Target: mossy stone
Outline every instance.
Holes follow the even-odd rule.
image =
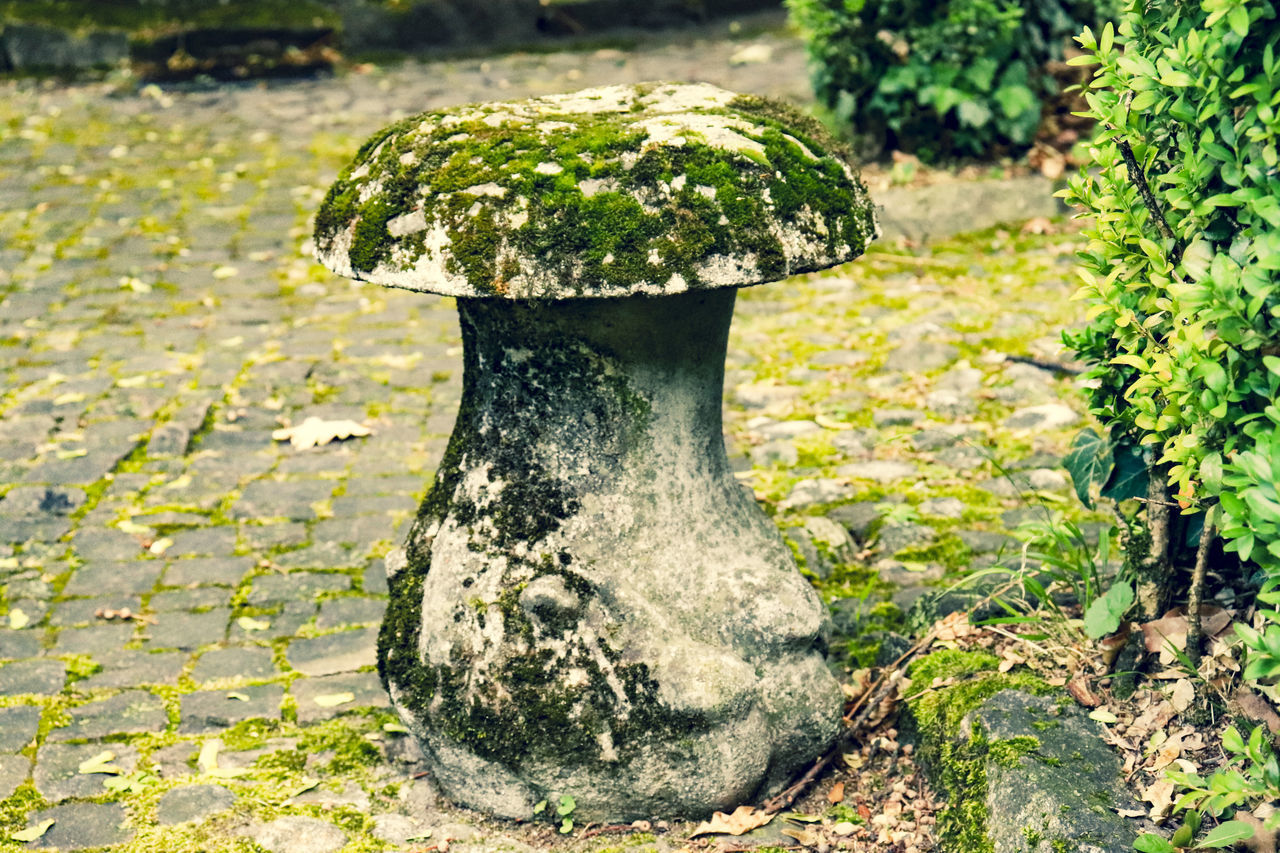
[[[643,84],[600,88],[518,102],[463,107],[406,118],[371,138],[334,184],[316,216],[315,239],[319,260],[342,276],[447,295],[550,299],[678,292],[761,283],[847,261],[861,254],[877,231],[872,206],[840,145],[813,120],[783,104],[702,84]]]

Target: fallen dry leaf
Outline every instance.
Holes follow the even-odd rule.
[[[1182,678],[1175,683],[1173,690],[1170,696],[1170,702],[1175,712],[1180,714],[1188,708],[1195,699],[1195,690],[1194,686],[1190,680],[1186,678]]]
[[[352,420],[338,420],[328,421],[313,417],[308,417],[298,426],[279,429],[272,431],[272,439],[279,441],[289,441],[294,448],[300,450],[325,445],[335,440],[342,440],[350,437],[372,435],[372,430]]]
[[[1145,647],[1148,652],[1160,653],[1162,663],[1171,663],[1177,658],[1166,649],[1166,642],[1180,651],[1185,650],[1188,627],[1188,620],[1181,608],[1174,608],[1159,619],[1141,624]],[[1231,623],[1231,613],[1213,605],[1206,605],[1200,607],[1202,636],[1209,637],[1216,635]]]
[[[843,781],[837,781],[828,792],[827,797],[828,802],[834,804],[838,804],[843,801],[845,793],[845,786]]]
[[[1066,685],[1067,692],[1082,706],[1095,709],[1103,704],[1103,699],[1092,691],[1086,678],[1077,672],[1077,675],[1071,678]]]
[[[1152,820],[1159,821],[1169,814],[1173,804],[1175,791],[1174,782],[1164,778],[1158,778],[1152,785],[1143,790],[1142,799],[1151,804],[1149,815]]]
[[[769,823],[775,816],[753,806],[740,806],[731,814],[716,811],[710,820],[700,823],[689,838],[707,834],[725,834],[738,836]]]
[[[1280,733],[1280,717],[1270,703],[1253,691],[1242,686],[1236,692],[1231,702],[1242,715],[1250,719],[1265,723],[1272,734]]]

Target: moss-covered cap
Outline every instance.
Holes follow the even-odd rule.
[[[606,87],[524,101],[471,106],[419,115],[386,128],[368,141],[334,184],[316,216],[315,241],[318,259],[338,274],[385,285],[449,295],[535,299],[659,294],[756,284],[839,264],[860,255],[877,232],[872,205],[856,173],[838,153],[839,145],[814,120],[783,104],[706,85],[661,83]]]

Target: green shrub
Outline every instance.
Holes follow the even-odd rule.
[[[1080,37],[1099,69],[1086,96],[1099,130],[1091,149],[1096,171],[1078,175],[1065,195],[1094,218],[1083,257],[1083,297],[1088,303],[1089,326],[1066,339],[1092,366],[1091,409],[1110,428],[1110,445],[1099,452],[1145,448],[1152,488],[1144,519],[1149,536],[1129,544],[1152,551],[1180,544],[1156,523],[1167,483],[1178,505],[1201,516],[1205,530],[1196,560],[1201,570],[1215,550],[1214,533],[1259,581],[1264,630],[1236,629],[1250,649],[1246,681],[1280,675],[1280,516],[1280,404],[1280,181],[1277,137],[1280,132],[1280,23],[1271,0],[1182,0],[1154,3],[1132,1],[1119,26]],[[1166,575],[1158,581],[1177,598],[1199,599],[1196,574],[1188,587],[1167,552],[1147,564],[1163,565]],[[1270,786],[1280,781],[1275,759],[1247,756],[1256,768]],[[1216,800],[1188,796],[1181,804],[1219,811]],[[1104,464],[1079,475],[1101,485],[1109,475]],[[1233,782],[1215,775],[1205,790]]]
[[[1040,120],[1042,100],[1054,92],[1054,83],[1044,69],[1046,61],[1061,58],[1064,44],[1083,26],[1112,11],[1115,0],[1020,0],[902,0],[786,0],[794,21],[806,33],[813,86],[819,100],[830,109],[839,125],[869,153],[884,147],[912,152],[927,160],[961,156],[989,156],[1000,150],[1023,150],[1031,144]]]

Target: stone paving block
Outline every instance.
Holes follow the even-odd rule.
[[[152,594],[149,600],[149,607],[158,614],[174,611],[189,611],[228,606],[235,591],[227,587],[208,586],[201,587],[163,590]]]
[[[215,649],[206,652],[198,659],[192,673],[192,678],[199,683],[223,679],[243,678],[247,680],[253,680],[270,678],[277,674],[272,658],[272,652],[270,648],[255,647],[234,647]]]
[[[15,753],[27,746],[36,736],[41,714],[41,708],[31,705],[19,705],[0,709],[0,753]]]
[[[16,789],[25,782],[30,773],[31,767],[31,761],[23,755],[0,755],[0,802],[13,794]]]
[[[102,670],[77,683],[79,688],[86,689],[130,687],[144,685],[175,685],[189,657],[188,653],[177,651],[152,653],[142,650],[122,649],[93,656]]]
[[[235,549],[237,534],[235,526],[225,526],[205,527],[179,531],[170,535],[173,543],[166,552],[167,557],[189,557],[200,556],[215,557],[230,556]]]
[[[313,601],[320,592],[345,591],[351,589],[351,576],[339,573],[298,571],[285,574],[274,574],[264,575],[254,578],[248,600],[249,605],[260,606],[284,602]]]
[[[44,835],[26,845],[28,849],[43,849],[76,850],[105,847],[126,843],[133,837],[133,830],[126,828],[127,812],[123,804],[116,803],[71,803],[37,811],[28,817],[31,825],[53,818],[54,823]]]
[[[40,749],[33,772],[33,781],[38,791],[48,800],[55,803],[74,797],[95,797],[106,793],[103,783],[105,779],[109,778],[107,774],[81,774],[78,769],[81,763],[110,750],[115,756],[111,763],[130,774],[137,769],[138,755],[136,748],[122,744],[87,743],[83,744],[47,744]]]
[[[157,807],[157,822],[162,825],[169,825],[202,819],[212,814],[230,808],[235,802],[235,793],[220,785],[202,784],[175,788],[163,794]]]
[[[365,553],[368,549],[368,544],[359,549],[348,548],[336,542],[322,540],[316,536],[313,544],[300,549],[280,554],[272,558],[272,562],[279,568],[292,570],[301,569],[337,569],[362,567],[366,560]]]
[[[289,602],[275,605],[276,612],[250,617],[254,624],[246,627],[248,623],[242,624],[239,619],[233,620],[229,628],[228,637],[229,642],[247,642],[268,640],[295,636],[302,627],[311,621],[315,613],[315,605],[308,600]],[[257,626],[265,622],[268,628],[263,629]]]
[[[67,726],[54,729],[48,735],[48,742],[100,739],[115,734],[129,734],[153,732],[163,732],[167,726],[168,718],[162,700],[150,692],[135,689],[125,691],[109,698],[90,702],[69,710],[71,721]]]
[[[163,585],[168,586],[214,585],[236,586],[247,572],[253,568],[254,561],[249,557],[196,557],[177,560],[170,563],[163,577]]]
[[[141,596],[116,593],[92,598],[78,598],[57,602],[52,605],[48,624],[59,627],[83,626],[99,621],[98,613],[113,610],[119,611],[126,609],[133,613],[141,613]]]
[[[98,595],[104,593],[149,593],[161,575],[163,563],[157,560],[137,560],[128,562],[100,563],[88,563],[75,570],[63,591],[63,595],[71,597]]]
[[[61,691],[66,681],[66,665],[60,660],[25,660],[6,664],[0,667],[0,695],[13,696],[25,694],[46,695],[55,695]]]
[[[185,733],[202,733],[226,728],[243,720],[257,718],[280,719],[280,704],[283,697],[283,688],[279,685],[250,685],[228,690],[199,691],[181,696],[181,720],[179,731]]]
[[[0,660],[16,660],[33,658],[40,654],[41,648],[41,638],[43,631],[33,628],[21,630],[0,630]],[[0,676],[1,683],[4,676]]]
[[[316,621],[316,627],[320,630],[329,630],[341,627],[381,623],[386,607],[386,601],[382,599],[359,596],[329,599],[321,602]]]
[[[239,533],[249,548],[256,552],[262,552],[274,547],[300,545],[308,541],[310,535],[307,525],[299,522],[285,522],[260,525],[254,524],[241,524]]]
[[[317,543],[333,543],[343,545],[360,554],[366,553],[370,545],[379,541],[393,538],[394,526],[391,519],[384,514],[369,514],[371,515],[341,516],[317,522],[312,529],[312,540]]]
[[[219,643],[225,640],[231,612],[229,608],[216,608],[207,612],[197,613],[175,611],[164,614],[163,618],[157,616],[157,623],[146,626],[143,638],[148,648],[171,648],[189,650],[205,645]]]
[[[376,654],[377,628],[365,628],[334,633],[319,637],[298,639],[290,644],[286,654],[290,666],[307,676],[321,676],[352,671],[376,664]]]
[[[373,595],[388,595],[385,563],[383,559],[378,559],[371,562],[363,575],[362,586],[364,592]]]
[[[143,549],[138,539],[133,536],[115,528],[105,527],[82,528],[76,531],[72,542],[75,552],[80,559],[86,563],[94,561],[117,562],[126,560],[140,555]]]
[[[376,672],[358,672],[297,679],[290,688],[291,695],[295,697],[298,723],[309,723],[328,719],[353,711],[370,707],[390,708],[389,700]],[[337,705],[326,702],[316,703],[317,697],[329,697],[335,700],[345,694],[351,694],[351,700]]]
[[[69,516],[85,503],[86,495],[82,489],[73,487],[45,486],[17,486],[9,491],[0,502],[0,515],[12,518],[37,518]]]
[[[71,528],[71,521],[64,519],[19,519],[0,517],[0,543],[24,544],[34,542],[54,542],[61,539]]]
[[[272,853],[334,853],[345,845],[347,837],[342,830],[330,823],[312,817],[286,816],[253,828],[249,832],[255,843]]]
[[[59,630],[51,655],[80,654],[94,656],[109,651],[120,649],[134,637],[135,627],[132,623],[108,623],[92,625],[84,628],[64,628]]]
[[[257,480],[247,486],[232,508],[232,514],[239,519],[258,519],[281,518],[296,521],[309,521],[316,517],[312,504],[329,499],[336,485],[336,481],[313,479],[301,479],[285,481]]]

